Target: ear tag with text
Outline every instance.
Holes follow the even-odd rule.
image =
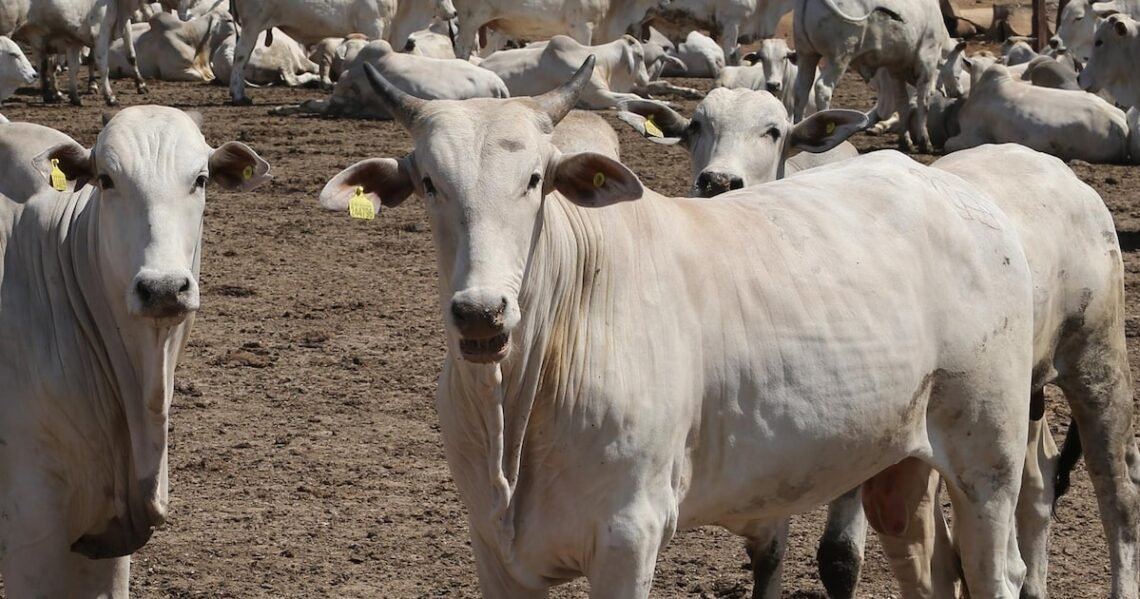
[[[363,187],[357,186],[352,197],[349,202],[349,213],[352,218],[366,220],[372,220],[375,216],[375,210],[372,202],[365,197]]]
[[[837,127],[835,122],[828,122],[825,128],[826,134],[830,135],[833,134]]]
[[[656,124],[652,115],[646,118],[644,125],[645,130],[648,135],[652,137],[663,138],[664,136],[663,132]]]
[[[52,166],[50,176],[51,186],[58,191],[66,191],[67,187],[67,178],[63,171],[58,167],[59,160],[54,158],[51,160]]]

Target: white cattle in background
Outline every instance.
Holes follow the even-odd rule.
[[[1049,45],[1054,49],[1065,49],[1083,64],[1087,62],[1092,54],[1095,29],[1101,19],[1111,14],[1119,13],[1140,18],[1140,0],[1112,0],[1107,2],[1092,0],[1070,0],[1062,11],[1055,35],[1050,38]]]
[[[304,46],[287,34],[278,31],[271,34],[264,32],[260,35],[252,53],[243,63],[244,67],[243,81],[258,86],[276,84],[280,83],[292,87],[314,84],[320,81],[320,67],[309,58],[309,53]],[[211,67],[219,83],[232,82],[238,62],[237,53],[242,33],[231,29],[229,33],[214,50],[211,59]],[[266,40],[272,37],[272,43],[266,47]]]
[[[24,122],[11,123],[0,117],[0,196],[11,198],[26,198],[44,190],[52,190],[51,172],[50,163],[45,165],[38,164],[35,160],[40,154],[55,146],[76,143],[72,138],[61,132],[39,124]],[[74,191],[75,180],[64,182],[62,191]]]
[[[164,12],[155,15],[146,23],[132,25],[138,58],[137,65],[139,71],[145,78],[168,81],[212,81],[216,76],[211,67],[211,55],[224,39],[228,31],[233,31],[230,15],[210,14],[183,22],[173,14]],[[112,45],[109,57],[109,67],[113,78],[129,76],[131,68],[122,41],[117,41]]]
[[[515,0],[453,0],[457,13],[456,56],[466,59],[477,51],[484,27],[490,26],[502,36],[519,40],[541,40],[564,34],[584,45],[607,43],[618,39],[632,31],[636,33],[649,10],[663,4],[667,4],[672,0],[537,0],[522,2]]]
[[[110,119],[91,150],[69,141],[37,155],[36,167],[46,173],[54,158],[69,179],[78,179],[78,191],[61,193],[49,188],[25,197],[0,197],[0,331],[0,377],[5,383],[0,400],[0,468],[5,481],[0,490],[0,574],[8,597],[103,597],[125,599],[128,595],[130,558],[166,520],[168,507],[168,439],[175,370],[198,308],[202,226],[207,181],[229,189],[250,190],[268,178],[268,164],[246,146],[235,141],[211,149],[192,117],[173,108],[149,106],[127,108]]]
[[[630,35],[603,45],[585,46],[566,36],[558,35],[545,44],[518,49],[498,51],[482,61],[480,66],[497,74],[507,86],[511,96],[528,96],[539,95],[557,87],[569,78],[590,55],[595,56],[599,67],[594,73],[580,99],[581,107],[591,109],[614,108],[621,100],[640,99],[633,91],[647,90],[649,82],[641,43]]]
[[[594,152],[616,160],[620,160],[620,142],[617,133],[602,116],[593,111],[572,110],[554,127],[551,143],[564,154],[584,152]]]
[[[676,45],[674,50],[667,51],[679,60],[684,66],[683,70],[668,64],[661,75],[671,77],[717,78],[725,67],[726,63],[724,52],[716,42],[711,38],[698,31],[691,31],[683,41]]]
[[[427,29],[436,22],[447,23],[457,17],[457,11],[451,0],[397,0],[397,9],[386,39],[396,49],[404,49],[409,39],[414,33]]]
[[[1065,160],[1078,159],[1094,163],[1127,163],[1129,159],[1129,131],[1124,112],[1093,94],[1083,92],[1028,85],[1014,81],[1005,65],[995,64],[986,69],[972,86],[971,91],[959,114],[961,133],[946,142],[945,149],[950,152],[990,143],[1018,143]]]
[[[365,71],[386,107],[413,136],[414,150],[398,159],[364,159],[331,179],[319,197],[323,207],[340,211],[360,192],[376,206],[395,206],[414,194],[425,198],[436,237],[441,306],[448,347],[436,399],[445,452],[466,511],[481,590],[485,597],[541,596],[555,583],[586,575],[595,595],[648,598],[658,553],[677,530],[714,523],[736,531],[756,520],[786,517],[841,494],[865,480],[888,476],[897,498],[926,485],[931,466],[948,473],[959,527],[966,584],[975,596],[1014,597],[1023,576],[1013,525],[1028,431],[1032,344],[1032,284],[1013,228],[986,195],[958,178],[893,152],[878,152],[708,201],[663,197],[645,188],[625,166],[597,153],[562,154],[550,143],[553,126],[576,104],[593,67],[589,60],[568,84],[534,99],[424,103],[401,93],[371,68]],[[911,517],[910,505],[889,505],[894,516]],[[901,288],[891,282],[919,277]]]
[[[935,0],[853,0],[838,8],[833,0],[802,0],[797,6],[794,23],[795,43],[800,68],[795,85],[795,121],[803,118],[811,89],[814,83],[819,109],[830,107],[833,90],[849,66],[856,67],[865,78],[871,77],[882,67],[902,83],[914,85],[914,106],[904,117],[904,131],[922,152],[932,150],[925,124],[931,96],[934,92],[940,64],[956,45],[947,32],[938,4]],[[822,59],[824,63],[817,81],[814,74]],[[905,135],[899,141],[905,145],[908,141]]]
[[[339,78],[329,98],[309,101],[296,106],[275,107],[273,114],[284,115],[311,113],[356,118],[391,119],[364,77],[364,65],[369,65],[385,73],[395,85],[414,96],[427,99],[457,100],[482,97],[503,98],[511,96],[508,88],[496,74],[466,61],[455,59],[439,59],[397,52],[386,41],[376,40],[366,45]]]
[[[0,102],[2,102],[14,93],[19,87],[33,83],[37,77],[37,73],[20,48],[13,40],[5,36],[0,36]]]
[[[95,67],[101,75],[100,89],[107,105],[118,104],[110,82],[108,65],[108,56],[113,39],[122,37],[130,63],[135,61],[135,52],[130,30],[130,15],[140,8],[142,0],[26,0],[4,0],[0,7],[0,33],[29,43],[40,55],[44,102],[58,102],[54,68],[48,67],[49,49],[66,52],[69,78],[69,97],[72,104],[82,104],[78,90],[78,72],[80,68],[80,54],[84,47],[91,48]],[[138,93],[147,93],[146,84],[136,68],[132,73]]]
[[[785,40],[778,38],[763,39],[756,51],[745,56],[743,61],[753,63],[747,66],[727,66],[716,80],[717,87],[737,88],[769,91],[783,102],[789,115],[794,111],[794,82],[798,72],[795,51],[789,48]],[[817,105],[813,88],[810,94],[805,116],[817,112]]]
[[[1135,67],[1140,55],[1140,23],[1125,15],[1112,15],[1098,25],[1095,32],[1095,43],[1088,61],[1078,77],[1080,88],[1093,92],[1107,91],[1119,104],[1131,108],[1140,107],[1140,78]]]
[[[648,140],[658,143],[682,145],[689,153],[692,176],[691,195],[695,197],[711,197],[728,191],[767,182],[816,166],[854,157],[859,153],[846,139],[867,126],[864,113],[848,110],[828,110],[793,126],[784,104],[768,91],[716,88],[695,108],[691,120],[654,101],[630,101],[621,103],[618,118],[628,123]]]
[[[456,58],[452,36],[453,37],[455,33],[453,21],[437,21],[430,27],[413,33],[408,39],[403,51],[422,56],[444,59]]]
[[[741,56],[738,44],[739,38],[770,38],[776,36],[778,23],[783,16],[793,11],[795,0],[672,0],[667,4],[649,12],[649,22],[676,40],[683,39],[689,31],[701,29],[711,31],[721,47],[729,65],[737,65]]]

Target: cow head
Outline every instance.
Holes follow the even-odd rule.
[[[1092,50],[1088,62],[1078,76],[1078,83],[1082,89],[1095,93],[1103,89],[1123,103],[1130,105],[1136,100],[1136,95],[1127,89],[1135,85],[1132,80],[1135,76],[1134,60],[1136,55],[1137,41],[1140,36],[1140,23],[1122,14],[1114,14],[1101,21],[1096,28]]]
[[[243,143],[229,142],[215,150],[207,146],[194,117],[181,111],[165,107],[147,106],[124,109],[110,118],[91,150],[67,142],[49,149],[35,159],[41,169],[49,169],[53,159],[68,178],[97,187],[100,266],[102,277],[109,290],[124,301],[128,313],[161,328],[177,325],[199,306],[197,274],[206,184],[212,182],[228,189],[251,190],[268,179],[268,164]]]
[[[452,0],[433,0],[434,16],[442,21],[449,21],[457,17],[457,11]]]
[[[965,96],[968,92],[968,78],[963,82],[964,61],[968,60],[965,56],[964,51],[967,45],[965,41],[958,41],[944,58],[939,68],[938,84],[949,98],[959,98]]]
[[[863,113],[849,110],[830,110],[818,112],[792,126],[784,104],[768,92],[739,89],[716,88],[712,90],[698,106],[690,120],[663,105],[650,101],[623,102],[618,117],[632,126],[648,139],[657,143],[682,144],[689,152],[693,180],[691,195],[695,197],[712,197],[728,191],[782,178],[785,160],[801,151],[822,152],[832,149],[853,134],[867,127],[867,118]]]
[[[778,95],[784,92],[784,82],[791,79],[788,72],[796,63],[796,52],[788,47],[787,43],[783,38],[764,39],[756,51],[745,56],[744,60],[752,63],[754,68],[761,68],[763,73],[764,89],[770,93]]]
[[[520,320],[519,298],[533,247],[539,236],[546,196],[556,190],[568,201],[583,207],[600,207],[641,197],[644,188],[634,174],[613,159],[594,153],[563,155],[550,143],[554,127],[577,102],[592,73],[594,60],[591,55],[567,84],[535,98],[423,101],[398,90],[369,65],[364,66],[367,78],[386,109],[412,133],[415,150],[401,159],[368,159],[349,167],[330,180],[320,195],[321,206],[342,211],[354,196],[367,198],[376,206],[395,206],[413,194],[423,198],[432,224],[440,272],[441,308],[451,351],[469,362],[492,363],[509,355],[511,333]]]
[[[1049,41],[1049,46],[1055,50],[1066,48],[1079,60],[1087,61],[1093,45],[1093,40],[1097,23],[1100,18],[1106,17],[1120,11],[1115,2],[1106,2],[1094,3],[1096,0],[1071,0],[1065,7],[1061,14],[1055,35]]]
[[[8,37],[0,36],[0,100],[7,98],[20,86],[29,84],[35,81],[37,77],[36,72],[17,44]]]

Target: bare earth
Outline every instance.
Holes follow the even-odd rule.
[[[252,89],[257,106],[227,107],[225,88],[205,85],[153,83],[150,97],[136,96],[128,82],[118,82],[117,90],[124,105],[152,102],[203,112],[207,139],[213,146],[234,138],[250,144],[273,165],[274,182],[252,194],[230,194],[212,186],[206,214],[202,309],[179,375],[172,417],[171,520],[135,558],[132,589],[138,597],[478,597],[478,587],[461,506],[446,468],[433,403],[435,380],[444,352],[435,288],[434,256],[426,213],[414,199],[368,223],[318,209],[315,197],[336,171],[364,157],[399,156],[411,149],[409,137],[393,123],[268,116],[266,108],[319,96],[317,90]],[[680,532],[659,560],[654,597],[747,597],[751,587],[741,541],[717,528]],[[1081,469],[1057,513],[1051,559],[1050,588],[1055,597],[1103,597],[1108,595],[1107,554],[1088,477]],[[1101,193],[1113,212],[1124,249],[1129,291],[1128,333],[1134,373],[1140,361],[1136,335],[1140,284],[1140,174],[1134,167],[1073,164],[1075,171]],[[609,115],[621,135],[624,159],[650,187],[667,194],[685,195],[688,161],[682,149],[646,143]],[[7,117],[53,126],[90,145],[100,127],[98,97],[86,96],[88,107],[44,106],[29,89],[0,108]],[[818,511],[795,520],[785,575],[785,597],[823,597],[814,557],[823,514]],[[869,540],[861,596],[886,597],[897,594],[876,541]],[[864,84],[850,77],[840,87],[835,106],[868,109],[873,100]],[[1059,444],[1068,420],[1062,400],[1054,396],[1050,418]],[[859,136],[854,142],[865,150],[893,147],[893,139]],[[556,590],[554,597],[585,597],[586,585],[582,581]],[[706,88],[709,82],[681,81]]]

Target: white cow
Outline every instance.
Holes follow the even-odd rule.
[[[76,143],[72,138],[54,129],[33,123],[19,122],[11,123],[0,117],[0,195],[9,198],[27,198],[43,190],[51,189],[51,164],[37,165],[34,159],[49,148],[56,146]],[[73,191],[75,187],[75,180],[67,180],[62,191]]]
[[[796,52],[788,47],[787,42],[781,38],[763,39],[756,51],[744,57],[744,61],[753,63],[748,66],[727,66],[718,78],[715,85],[719,87],[765,90],[780,98],[789,114],[794,111],[794,82],[798,72],[796,61]],[[805,110],[805,116],[817,111],[814,89],[810,92],[808,104]]]
[[[1078,77],[1080,87],[1091,92],[1107,91],[1119,104],[1131,108],[1140,107],[1140,80],[1135,71],[1136,60],[1140,55],[1140,23],[1125,15],[1112,15],[1098,24],[1095,34],[1095,43],[1087,64]]]
[[[718,201],[666,198],[647,190],[625,166],[597,153],[561,154],[550,144],[551,129],[577,102],[591,74],[589,60],[567,85],[535,99],[422,102],[401,93],[370,67],[365,71],[391,113],[413,134],[415,150],[400,159],[365,159],[334,177],[320,194],[323,207],[340,210],[359,192],[376,205],[396,206],[412,194],[424,197],[436,236],[441,305],[449,349],[438,386],[437,405],[446,456],[467,512],[482,594],[487,597],[539,597],[555,583],[585,575],[597,597],[648,598],[658,551],[678,529],[715,523],[736,531],[752,522],[804,511],[888,470],[900,493],[927,483],[898,469],[935,466],[952,482],[965,574],[972,596],[1015,598],[1024,573],[1012,526],[1028,431],[1032,325],[1031,280],[1013,227],[983,193],[958,178],[893,152],[880,152],[725,196]]]
[[[417,32],[427,29],[435,22],[448,23],[457,17],[457,12],[451,0],[398,0],[396,13],[393,22],[386,39],[394,48],[403,49],[412,35]]]
[[[594,152],[620,161],[620,143],[618,135],[603,117],[594,112],[579,110],[572,110],[554,127],[551,143],[562,152],[568,154],[583,152]]]
[[[228,15],[210,14],[183,22],[173,14],[163,12],[154,16],[146,23],[131,25],[138,57],[137,68],[145,78],[169,81],[212,81],[216,76],[211,67],[211,56],[214,49],[222,44],[227,31],[233,31],[232,22]],[[132,68],[127,58],[123,43],[117,40],[110,49],[109,66],[112,77],[127,77]]]
[[[671,64],[666,66],[662,75],[672,77],[717,78],[727,65],[724,53],[720,46],[711,38],[698,31],[691,31],[682,42],[676,45],[675,50],[669,52],[675,57],[680,60],[685,68],[677,68]]]
[[[413,54],[434,58],[449,59],[456,58],[453,40],[455,33],[453,19],[445,22],[438,21],[429,28],[414,32],[409,38],[404,50]]]
[[[663,4],[668,4],[671,0],[537,0],[525,2],[514,0],[453,0],[457,11],[456,56],[466,59],[478,49],[480,32],[489,25],[503,36],[523,40],[540,40],[564,34],[584,45],[605,43],[616,40],[641,24],[648,10]]]
[[[354,62],[342,73],[329,99],[311,100],[297,106],[276,107],[273,114],[284,115],[311,113],[358,118],[388,119],[390,116],[376,97],[364,74],[364,65],[368,64],[384,72],[394,84],[409,93],[420,98],[457,100],[482,97],[505,98],[510,96],[508,88],[496,74],[465,61],[456,59],[438,59],[397,52],[384,40],[369,42],[359,53]]]
[[[129,107],[110,119],[91,150],[70,142],[48,149],[36,159],[39,166],[56,159],[67,176],[90,182],[71,194],[46,190],[21,198],[0,197],[0,253],[4,267],[0,279],[0,378],[6,382],[0,397],[0,514],[0,571],[8,597],[128,597],[129,556],[144,545],[166,518],[168,503],[167,439],[175,369],[199,305],[198,276],[206,182],[234,189],[251,189],[267,178],[268,165],[249,148],[234,141],[212,150],[188,115],[171,107]]]
[[[21,86],[33,83],[37,77],[37,73],[16,43],[6,36],[0,36],[0,103],[10,96]]]
[[[1092,52],[1096,25],[1102,18],[1115,13],[1120,13],[1140,18],[1140,0],[1114,0],[1107,2],[1092,0],[1071,0],[1062,11],[1056,33],[1048,42],[1053,49],[1067,49],[1070,54],[1082,63],[1088,62]]]
[[[292,87],[312,84],[320,81],[320,67],[309,58],[306,48],[287,34],[279,31],[273,33],[263,32],[258,37],[258,41],[251,55],[244,62],[244,81],[254,85],[269,85],[279,83]],[[218,82],[232,82],[237,62],[237,49],[243,33],[239,33],[231,27],[229,35],[223,38],[219,46],[213,52],[210,65]],[[267,40],[271,38],[273,42],[267,46]]]
[[[1041,87],[1015,82],[1004,65],[996,64],[987,68],[973,87],[959,114],[960,134],[948,140],[945,145],[946,152],[951,152],[989,143],[1018,143],[1066,160],[1079,159],[1094,163],[1126,163],[1129,159],[1129,132],[1124,112],[1093,94],[1077,91]]]
[[[905,129],[921,151],[930,151],[931,143],[925,126],[930,98],[934,91],[940,62],[956,45],[948,34],[937,3],[933,0],[853,0],[837,7],[836,0],[804,0],[797,6],[794,27],[799,69],[795,87],[795,120],[803,119],[811,87],[815,84],[818,108],[825,109],[830,106],[833,91],[848,66],[855,66],[868,79],[880,68],[886,68],[892,77],[914,86],[915,106],[904,119]],[[815,71],[822,59],[827,59],[816,82]]]
[[[1039,55],[1030,44],[1037,38],[1018,36],[1012,36],[1004,41],[1000,49],[1004,64],[1010,67],[1027,63]]]
[[[589,55],[595,55],[598,66],[581,98],[581,106],[590,109],[601,109],[614,107],[622,100],[640,99],[633,91],[647,89],[649,82],[641,43],[630,35],[609,43],[593,46],[585,46],[566,36],[554,36],[546,45],[496,52],[481,62],[480,66],[497,74],[507,86],[511,96],[534,96],[550,91],[569,78]]]
[[[623,102],[618,117],[651,141],[664,144],[681,144],[689,153],[692,178],[691,195],[695,197],[712,197],[728,191],[771,181],[816,166],[858,156],[856,148],[845,140],[851,135],[865,128],[867,123],[864,113],[847,110],[831,110],[819,113],[793,126],[783,103],[766,91],[716,88],[696,107],[690,120],[659,103],[650,101]]]
[[[85,45],[93,50],[94,65],[101,74],[101,88],[105,102],[110,106],[118,103],[111,86],[107,67],[109,50],[114,37],[123,38],[129,62],[135,62],[135,53],[130,30],[130,15],[141,6],[143,0],[13,0],[4,0],[0,10],[0,35],[8,35],[27,42],[40,53],[43,92],[45,102],[58,102],[54,70],[47,62],[53,53],[49,50],[66,51],[69,75],[69,96],[72,104],[81,105],[78,89],[78,73],[80,66],[80,53]],[[146,84],[138,70],[132,69],[138,93],[147,93]]]
[[[712,31],[727,59],[727,64],[736,65],[740,60],[739,38],[770,38],[776,36],[778,23],[783,16],[793,11],[795,0],[673,0],[668,4],[649,12],[650,22],[676,39],[682,39],[690,31],[700,29]]]

